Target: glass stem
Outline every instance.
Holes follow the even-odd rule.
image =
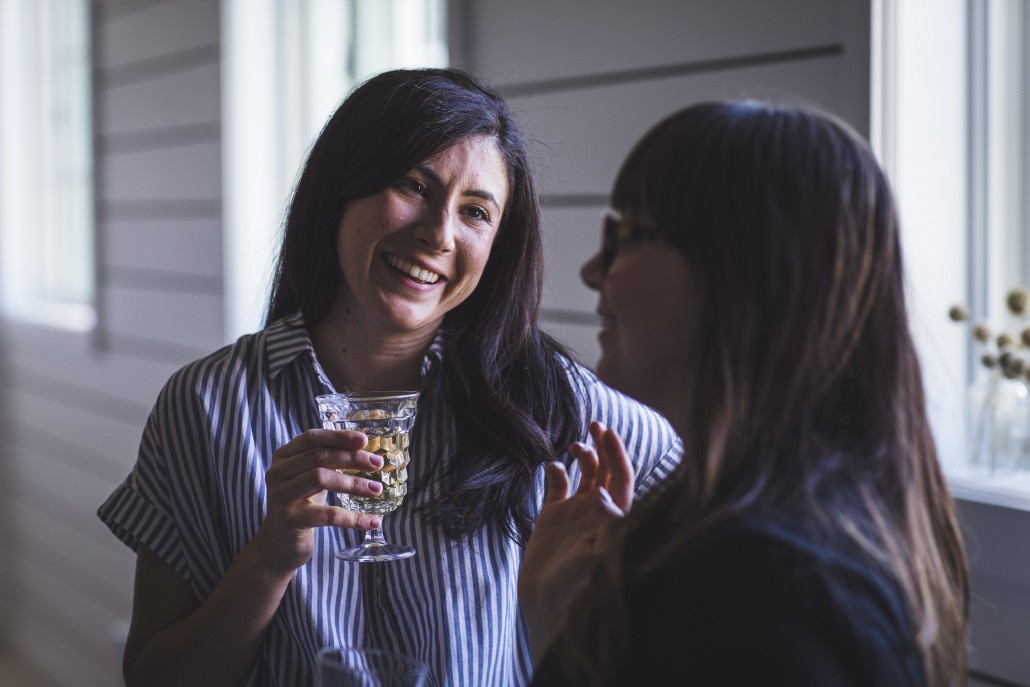
[[[366,530],[366,533],[364,541],[364,545],[387,545],[383,534],[382,525],[378,529],[372,530]]]

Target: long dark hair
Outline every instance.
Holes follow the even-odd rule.
[[[908,325],[896,207],[887,181],[866,144],[841,122],[807,109],[747,102],[699,104],[670,116],[648,132],[625,161],[614,187],[613,205],[628,216],[649,218],[661,230],[663,242],[686,255],[701,284],[702,320],[685,395],[686,456],[673,486],[635,510],[615,535],[618,542],[637,542],[632,559],[616,545],[595,573],[593,597],[606,599],[601,607],[580,596],[566,619],[578,628],[561,640],[565,657],[600,684],[620,674],[626,592],[690,545],[699,533],[728,518],[746,513],[796,513],[819,541],[844,543],[897,582],[907,601],[931,685],[959,683],[965,673],[965,629],[968,613],[968,570],[953,503],[940,469],[927,417],[920,368]]]
[[[446,315],[443,326],[443,362],[422,396],[429,402],[447,401],[453,410],[459,443],[441,475],[440,496],[425,506],[422,513],[454,538],[469,536],[487,522],[499,524],[520,543],[528,537],[532,515],[527,497],[537,466],[561,454],[581,432],[580,410],[569,377],[569,353],[537,327],[543,269],[540,210],[523,135],[504,99],[466,74],[454,69],[390,70],[357,86],[330,118],[309,153],[290,206],[267,314],[268,323],[299,310],[310,328],[328,314],[342,277],[335,247],[340,219],[348,202],[377,193],[438,152],[472,136],[492,136],[505,159],[510,193],[488,262],[477,288],[463,303]]]

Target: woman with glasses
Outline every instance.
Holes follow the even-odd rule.
[[[618,176],[611,199],[617,211],[604,224],[602,250],[581,271],[587,284],[599,292],[601,379],[660,411],[677,428],[689,457],[657,492],[633,505],[633,472],[613,432],[577,454],[584,477],[572,495],[563,465],[548,465],[548,493],[527,550],[519,586],[538,665],[533,685],[697,684],[702,685],[964,685],[969,576],[954,506],[942,476],[926,413],[920,369],[908,326],[896,208],[886,179],[866,145],[841,123],[812,111],[752,102],[697,104],[660,121],[633,149]]]
[[[543,275],[540,214],[524,138],[511,111],[498,95],[458,70],[425,69],[388,71],[358,86],[329,119],[307,157],[289,208],[265,328],[181,369],[165,386],[146,425],[135,469],[100,509],[101,518],[137,555],[134,604],[124,663],[128,685],[310,685],[319,648],[369,646],[414,656],[430,666],[430,685],[516,685],[528,681],[532,660],[516,594],[517,574],[533,519],[543,502],[543,464],[564,457],[571,442],[588,439],[587,419],[601,420],[640,447],[635,467],[642,492],[661,480],[679,460],[682,447],[666,420],[602,384],[537,326]],[[405,500],[385,519],[343,508],[339,494],[376,497],[384,487],[367,476],[384,466],[360,433],[321,429],[315,396],[348,391],[420,390]],[[388,539],[414,546],[414,557],[383,563],[347,563],[334,555],[382,525]]]

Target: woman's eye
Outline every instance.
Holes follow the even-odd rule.
[[[487,212],[482,208],[478,206],[471,206],[467,209],[467,213],[474,219],[481,221],[489,221],[489,216]]]
[[[408,177],[400,180],[398,183],[399,186],[416,194],[422,196],[426,195],[428,189],[426,185],[422,182],[420,180]]]

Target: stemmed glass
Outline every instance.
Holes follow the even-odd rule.
[[[383,468],[371,473],[355,470],[345,471],[381,483],[383,488],[380,495],[373,497],[339,494],[343,507],[358,512],[383,516],[399,507],[407,491],[407,466],[409,462],[409,433],[414,424],[419,393],[412,391],[375,391],[321,395],[316,397],[320,417],[324,428],[328,429],[360,431],[368,437],[367,451],[375,453],[383,458]],[[340,559],[358,562],[378,562],[406,558],[415,555],[415,548],[385,542],[381,524],[379,529],[366,531],[365,539],[359,546],[339,551],[335,556]]]
[[[426,684],[428,669],[426,664],[414,658],[400,654],[375,649],[327,647],[321,650],[318,657],[319,687],[421,687]]]

